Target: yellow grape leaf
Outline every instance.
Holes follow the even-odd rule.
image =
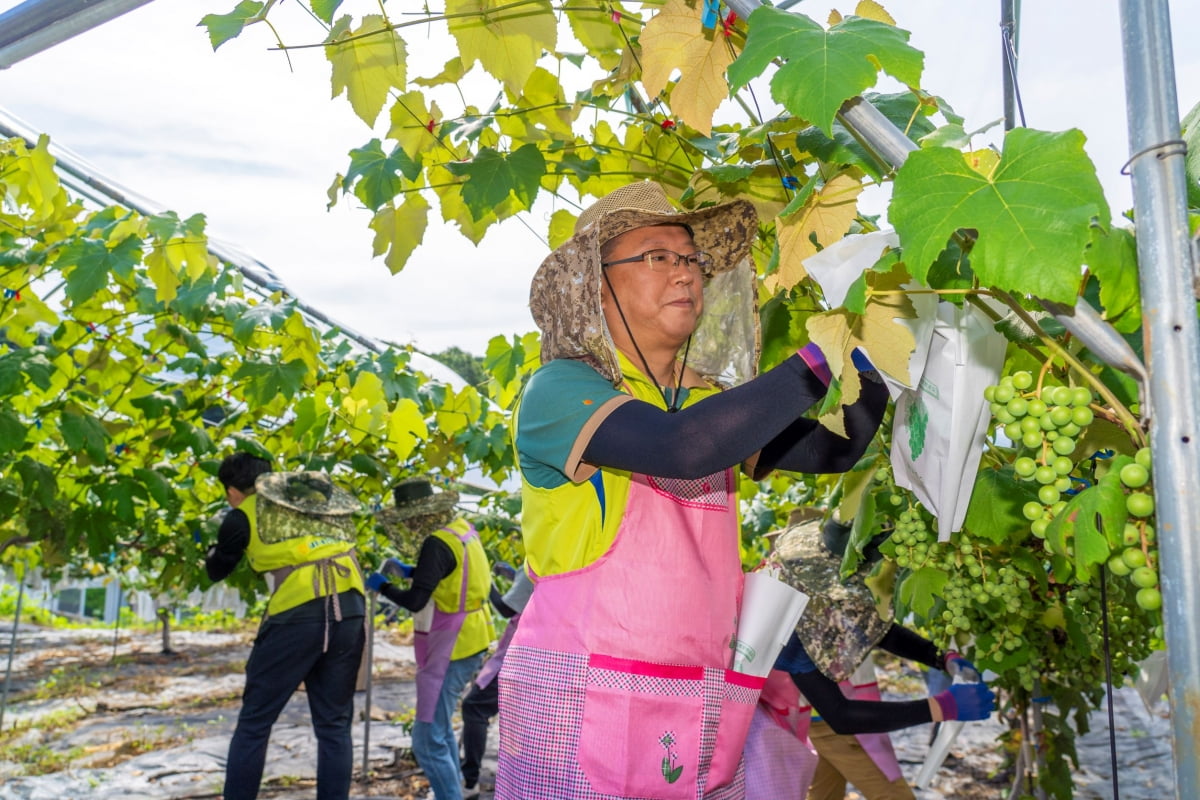
[[[181,270],[186,269],[186,275],[191,282],[197,280],[205,274],[211,266],[215,271],[217,264],[216,259],[208,253],[206,238],[176,237],[169,240],[162,246],[166,260],[172,269],[177,273]]]
[[[618,95],[624,92],[629,84],[634,80],[639,70],[640,48],[631,43],[621,51],[620,58],[615,67],[603,78],[593,82],[592,88],[593,94]]]
[[[418,191],[407,194],[404,202],[398,209],[387,203],[373,217],[368,226],[376,232],[373,242],[373,255],[377,256],[387,252],[385,263],[393,275],[400,272],[416,247],[422,242],[428,221],[429,204]]]
[[[843,21],[843,15],[836,9],[831,9],[827,17],[827,23],[829,27],[831,27]]]
[[[556,138],[573,139],[572,122],[579,112],[566,105],[563,90],[558,78],[544,68],[537,67],[524,86],[522,96],[515,105],[524,112],[513,116],[524,121],[527,129],[526,141],[534,141],[534,135],[539,139],[548,138],[547,134],[557,134]]]
[[[343,397],[341,406],[346,418],[347,432],[353,442],[359,445],[367,435],[380,436],[385,428],[387,407],[381,378],[373,372],[364,371],[359,373],[349,394]]]
[[[464,430],[479,417],[482,407],[479,393],[474,387],[468,386],[456,393],[448,391],[442,406],[435,412],[435,416],[438,429],[445,437],[452,438],[460,432]]]
[[[1000,154],[991,148],[982,148],[982,149],[965,153],[964,160],[970,168],[990,180],[1000,160]]]
[[[436,135],[428,128],[432,121],[435,132],[442,119],[442,114],[435,101],[431,101],[426,106],[426,98],[420,91],[410,91],[397,98],[391,107],[390,114],[391,125],[386,137],[395,140],[409,158],[416,161],[419,154],[430,150],[437,146],[438,142]]]
[[[166,256],[165,248],[159,247],[153,247],[144,257],[148,275],[155,286],[155,297],[158,302],[169,302],[176,297],[178,288],[181,282],[177,273]]]
[[[617,3],[610,3],[601,8],[573,10],[567,17],[575,37],[589,55],[596,59],[605,71],[613,71],[629,48],[627,41],[641,33],[640,14],[623,11]]]
[[[402,89],[406,84],[406,51],[404,42],[382,15],[368,15],[363,17],[361,27],[346,33],[345,37],[326,46],[326,55],[331,64],[332,97],[337,98],[344,90],[355,113],[369,126],[373,126],[392,88]]]
[[[814,192],[800,210],[786,218],[776,217],[776,229],[780,255],[778,271],[766,277],[763,282],[772,293],[792,288],[807,275],[802,262],[819,251],[809,237],[813,235],[824,248],[843,238],[857,214],[857,198],[862,189],[861,181],[846,174],[838,174],[818,191]]]
[[[543,51],[555,51],[557,39],[557,22],[550,0],[536,0],[514,7],[504,0],[449,0],[446,4],[447,26],[455,38],[465,67],[477,60],[489,74],[502,82],[512,95],[519,94],[532,72]]]
[[[29,151],[22,143],[16,150],[18,157],[15,170],[4,176],[5,181],[13,183],[20,187],[17,196],[19,202],[27,204],[31,211],[30,222],[39,222],[53,217],[57,209],[66,205],[66,196],[54,170],[55,160],[48,150],[50,139],[48,135],[42,133],[33,149]]]
[[[860,0],[855,9],[855,15],[894,26],[896,25],[895,19],[885,10],[883,6],[874,0]]]
[[[414,78],[411,82],[415,85],[430,87],[445,84],[456,83],[464,77],[467,71],[467,66],[458,55],[447,61],[444,65],[442,72],[435,76],[428,78]]]
[[[387,448],[393,452],[399,460],[405,460],[411,455],[419,440],[427,439],[430,433],[417,403],[409,398],[400,398],[389,415],[386,443]]]
[[[842,478],[842,498],[837,510],[839,519],[844,522],[848,522],[854,519],[860,511],[863,498],[873,483],[875,470],[859,470],[845,473]]]
[[[320,364],[318,356],[320,345],[315,332],[308,326],[300,312],[295,312],[286,319],[281,332],[282,336],[281,352],[278,359],[282,364],[299,358],[313,374],[319,372]]]
[[[30,287],[21,290],[21,302],[8,302],[0,308],[0,330],[4,331],[5,338],[19,348],[32,346],[42,334],[38,329],[38,323],[42,323],[51,328],[56,328],[60,321],[58,314],[37,297]]]
[[[903,270],[896,269],[888,273],[869,273],[868,281],[874,294],[867,301],[864,312],[854,329],[850,348],[862,345],[874,365],[888,374],[909,382],[909,359],[915,348],[915,341],[909,328],[896,322],[897,319],[915,319],[917,315],[914,307],[900,286],[910,279]]]
[[[551,217],[548,234],[549,249],[556,249],[573,235],[577,219],[576,215],[564,209],[559,209],[554,212]]]
[[[732,50],[721,31],[707,32],[701,27],[702,3],[689,4],[686,0],[668,0],[664,8],[648,22],[639,40],[642,51],[643,83],[649,95],[656,96],[665,89],[672,73],[679,68],[681,76],[671,95],[671,110],[682,120],[706,136],[711,135],[713,115],[716,109],[730,94],[725,72],[733,58]]]

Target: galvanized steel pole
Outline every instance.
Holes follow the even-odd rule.
[[[1196,264],[1188,232],[1184,143],[1180,133],[1167,0],[1124,0],[1120,3],[1128,125],[1145,338],[1150,380],[1151,439],[1165,629],[1168,646],[1169,688],[1176,775],[1175,796],[1181,800],[1200,798],[1200,764],[1197,759],[1196,727],[1200,722],[1200,641],[1195,624],[1200,617],[1200,587],[1195,576],[1200,547],[1200,377],[1200,337],[1193,286]]]

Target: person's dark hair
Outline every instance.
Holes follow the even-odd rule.
[[[254,456],[244,451],[240,451],[226,457],[219,466],[217,476],[224,488],[232,487],[244,493],[254,492],[255,487],[255,480],[258,475],[272,472],[272,465],[268,460]]]

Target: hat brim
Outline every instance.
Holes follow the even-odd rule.
[[[361,510],[362,506],[360,502],[347,492],[330,483],[331,495],[319,502],[302,502],[288,496],[286,489],[288,480],[298,476],[320,477],[328,482],[328,476],[319,472],[273,472],[259,475],[256,481],[256,493],[259,498],[280,507],[300,514],[326,517],[350,515]]]

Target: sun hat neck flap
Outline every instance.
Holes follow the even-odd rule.
[[[570,358],[585,361],[616,386],[621,382],[621,370],[601,306],[600,247],[606,242],[633,229],[662,224],[680,224],[689,228],[697,248],[713,256],[713,275],[704,291],[705,311],[694,335],[688,363],[709,380],[729,386],[753,378],[760,348],[755,273],[749,249],[757,233],[757,214],[751,202],[738,200],[690,211],[677,210],[660,184],[643,180],[614,190],[581,213],[573,236],[545,258],[533,277],[530,294],[530,312],[542,333],[541,362]]]

